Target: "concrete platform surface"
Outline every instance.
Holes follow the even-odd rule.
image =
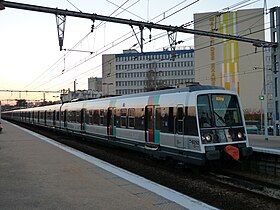
[[[264,135],[249,134],[249,145],[252,146],[255,151],[263,152],[268,153],[276,154],[280,155],[280,136],[268,136],[268,140],[267,138],[266,140]]]
[[[47,138],[21,128],[2,120],[3,130],[0,134],[0,209],[110,209],[207,209],[215,209],[215,208],[162,186],[118,168],[80,152],[65,146],[59,144]]]

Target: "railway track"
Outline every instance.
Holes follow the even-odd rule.
[[[81,138],[69,135],[62,134],[48,130],[42,129],[38,127],[24,125],[24,127],[49,137],[55,140],[81,151],[139,175],[165,186],[197,199],[221,209],[252,209],[256,210],[261,209],[277,209],[279,205],[280,188],[265,180],[250,179],[247,177],[227,172],[224,173],[203,171],[197,168],[187,168],[177,165],[175,167],[168,162],[157,160],[137,152],[113,147],[106,147],[87,140],[85,141]]]
[[[257,194],[268,198],[271,199],[271,198],[279,201],[280,203],[280,185],[274,183],[262,181],[258,179],[250,178],[247,177],[249,176],[243,176],[240,174],[237,175],[238,172],[226,172],[219,173],[213,172],[209,172],[207,178],[223,184],[226,185],[247,191],[248,192]]]

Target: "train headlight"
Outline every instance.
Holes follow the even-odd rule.
[[[240,132],[239,131],[237,135],[238,139],[242,139],[243,138],[243,134]]]
[[[205,137],[205,139],[208,143],[212,141],[212,137],[211,134],[206,134]]]

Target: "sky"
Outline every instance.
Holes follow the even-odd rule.
[[[73,92],[75,79],[77,83],[77,89],[82,90],[87,89],[87,82],[89,77],[102,77],[101,63],[103,54],[121,54],[123,50],[132,48],[137,42],[131,26],[98,21],[94,21],[94,29],[91,33],[92,20],[70,17],[66,17],[63,51],[59,49],[56,21],[56,15],[8,8],[0,12],[0,90],[21,90],[21,94],[14,92],[0,92],[0,99],[4,105],[14,99],[42,100],[43,93],[31,93],[25,91],[58,91],[70,88]],[[280,5],[279,0],[174,0],[170,1],[166,0],[58,0],[18,0],[13,2],[70,10],[128,19],[177,26],[193,21],[193,14],[206,12],[225,11],[238,4],[235,9],[263,8],[265,4],[268,9]],[[153,30],[144,30],[144,38],[147,42],[151,33],[152,41],[144,45],[144,52],[161,50],[169,45],[166,31]],[[180,46],[193,46],[193,34],[177,34],[177,40],[185,40]],[[47,100],[53,100],[60,94],[52,93],[45,94]],[[136,32],[139,28],[133,27]],[[135,48],[140,51],[139,45]],[[190,24],[189,28],[194,27]],[[269,21],[267,17],[265,22]]]

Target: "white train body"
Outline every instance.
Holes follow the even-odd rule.
[[[26,122],[42,126],[51,127],[64,131],[98,139],[104,143],[113,143],[117,145],[129,147],[129,148],[143,151],[162,158],[170,158],[187,163],[199,165],[204,165],[206,161],[223,159],[225,148],[230,145],[237,149],[241,158],[251,155],[253,149],[249,147],[242,109],[238,95],[234,92],[209,86],[194,85],[186,88],[165,90],[150,92],[142,94],[129,95],[105,98],[40,107],[3,112],[3,118]]]

